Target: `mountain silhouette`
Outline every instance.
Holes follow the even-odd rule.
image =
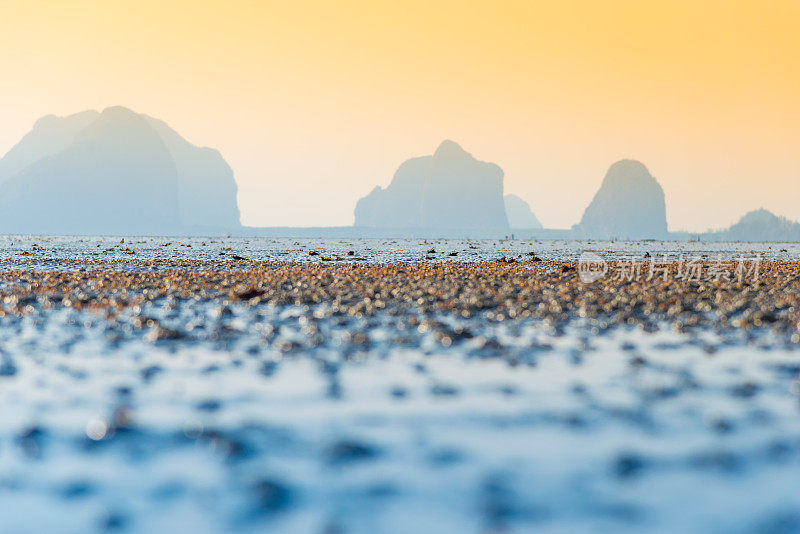
[[[778,216],[763,208],[746,213],[740,220],[724,230],[706,233],[702,235],[703,239],[710,240],[741,241],[800,241],[800,223],[792,221],[784,217]]]
[[[79,132],[88,126],[100,116],[99,112],[90,110],[63,117],[52,115],[44,116],[36,122],[32,130],[0,160],[0,183],[20,172],[33,163],[43,158],[57,153],[68,148],[72,143]]]
[[[542,225],[532,211],[529,204],[518,196],[511,194],[506,194],[504,198],[505,209],[509,224],[511,228],[528,229],[541,229]]]
[[[410,159],[401,164],[388,187],[384,190],[380,186],[376,186],[367,196],[358,201],[355,210],[355,226],[370,226],[396,228],[405,228],[421,226],[422,198],[425,182],[433,156],[424,156]]]
[[[643,164],[637,161],[627,159],[616,162],[609,168],[600,188],[585,211],[581,220],[573,229],[580,236],[604,239],[612,238],[631,239],[660,239],[668,237],[664,193],[660,185]]]
[[[503,199],[503,170],[495,164],[479,161],[454,142],[447,140],[440,145],[432,156],[413,158],[405,162],[399,167],[387,189],[376,187],[369,194],[358,201],[354,213],[356,226],[395,228],[462,229],[505,229],[509,227]]]
[[[172,157],[176,167],[178,182],[178,194],[180,221],[185,227],[212,227],[232,229],[240,226],[240,214],[237,202],[237,186],[232,170],[218,150],[206,147],[199,147],[192,145],[162,121],[148,116],[143,116],[161,137]]]
[[[39,120],[34,127],[0,162],[0,233],[80,234],[158,234],[195,233],[204,229],[215,230],[240,227],[233,173],[216,150],[194,147],[163,122],[121,107],[109,107],[102,112],[88,111],[62,118],[49,116]]]

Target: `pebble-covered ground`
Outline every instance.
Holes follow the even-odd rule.
[[[794,244],[734,243],[328,240],[0,237],[0,532],[366,532],[800,532],[800,264],[792,262],[800,249]],[[708,269],[721,258],[731,262],[729,275],[679,280],[679,257],[695,258]],[[582,283],[577,260],[587,250],[610,261],[608,275],[593,283]],[[760,256],[758,276],[737,277],[734,258]],[[640,279],[613,276],[630,257],[643,258]],[[647,258],[663,258],[664,275],[647,277]]]

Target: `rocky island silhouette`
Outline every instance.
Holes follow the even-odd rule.
[[[432,156],[425,156],[411,159],[401,164],[387,188],[376,187],[365,197],[358,201],[355,211],[355,226],[394,228],[416,227],[446,229],[490,229],[505,230],[509,228],[503,197],[503,171],[498,165],[477,160],[453,141],[444,140]]]
[[[64,117],[47,116],[37,121],[33,128],[0,162],[0,232],[28,234],[186,234],[209,232],[229,232],[239,227],[239,212],[236,199],[237,186],[231,169],[217,150],[193,146],[163,122],[118,106],[108,108],[101,112],[87,111]]]
[[[514,194],[504,194],[504,172],[498,164],[478,160],[453,140],[444,140],[432,155],[411,158],[401,163],[387,187],[377,186],[355,204],[353,227],[277,228],[242,227],[237,200],[237,185],[231,168],[217,149],[193,145],[163,121],[118,105],[101,111],[88,110],[63,117],[48,115],[38,120],[32,129],[0,161],[0,234],[98,235],[229,235],[286,237],[507,237],[567,239],[695,239],[719,241],[800,241],[800,224],[759,208],[728,228],[697,233],[668,231],[665,192],[643,163],[627,158],[612,164],[580,221],[568,230],[544,228],[525,200]]]

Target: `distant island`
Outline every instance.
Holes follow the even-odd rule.
[[[231,169],[217,150],[193,146],[162,121],[121,107],[110,107],[101,112],[87,111],[64,117],[47,116],[37,121],[32,130],[0,160],[0,233],[77,234],[185,234],[211,232],[228,232],[240,227],[236,196],[237,186]]]
[[[531,209],[530,204],[518,196],[513,194],[506,194],[504,197],[504,204],[510,227],[514,229],[539,229],[544,228]]]
[[[424,237],[510,237],[545,239],[660,240],[763,241],[800,241],[800,224],[761,209],[749,213],[728,229],[697,233],[668,231],[665,194],[661,186],[643,163],[630,159],[620,160],[611,165],[580,221],[568,230],[544,229],[527,202],[516,195],[508,194],[502,197],[502,170],[494,164],[486,168],[452,141],[444,141],[433,156],[413,158],[402,163],[387,188],[377,186],[356,204],[354,225],[351,232],[344,228],[330,229],[337,236],[356,236],[360,233],[371,236]],[[440,205],[447,215],[430,220],[424,216],[425,205],[429,211]],[[446,169],[442,187],[426,188],[426,184],[439,182],[440,178],[434,170]],[[457,155],[463,163],[456,165],[441,156],[443,152]],[[502,198],[505,223],[497,208],[498,198]],[[457,210],[449,202],[457,198]],[[438,195],[427,196],[434,190]]]
[[[668,231],[664,190],[643,163],[627,158],[611,165],[580,221],[570,229],[544,229],[527,201],[516,195],[504,193],[504,172],[497,164],[478,160],[454,141],[444,140],[432,154],[403,161],[386,187],[378,186],[356,203],[353,226],[301,228],[282,227],[264,228],[241,226],[234,171],[216,149],[194,146],[163,121],[116,105],[101,111],[88,110],[64,117],[44,116],[0,161],[0,234],[89,235],[215,235],[279,237],[474,238],[573,239],[655,239],[725,241],[800,241],[800,224],[778,216],[762,208],[749,212],[729,228],[698,233]]]
[[[664,239],[668,237],[665,196],[661,186],[640,161],[626,159],[614,163],[608,170],[599,189],[586,209],[580,222],[572,227],[576,235],[600,239],[618,238],[623,239]]]
[[[699,235],[700,239],[708,241],[766,241],[785,242],[800,241],[800,223],[778,216],[763,208],[761,208],[747,213],[737,222],[725,230],[710,231]]]
[[[483,229],[504,230],[509,228],[503,197],[503,171],[498,165],[477,160],[453,141],[447,140],[442,142],[433,155],[413,158],[401,164],[387,188],[376,187],[365,197],[359,200],[355,209],[355,226],[390,228]]]

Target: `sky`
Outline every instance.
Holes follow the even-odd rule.
[[[525,198],[545,227],[567,228],[578,221],[612,162],[625,158],[640,159],[665,189],[669,229],[697,231],[727,226],[749,210],[761,207],[800,221],[800,0],[742,1],[669,0],[538,1],[326,1],[124,1],[0,0],[0,154],[11,148],[41,116],[121,105],[166,121],[192,143],[219,149],[236,174],[243,224],[254,226],[335,226],[352,224],[355,201],[377,185],[387,185],[399,164],[411,157],[432,153],[443,139],[453,139],[479,159],[498,163],[505,172],[505,191]]]

